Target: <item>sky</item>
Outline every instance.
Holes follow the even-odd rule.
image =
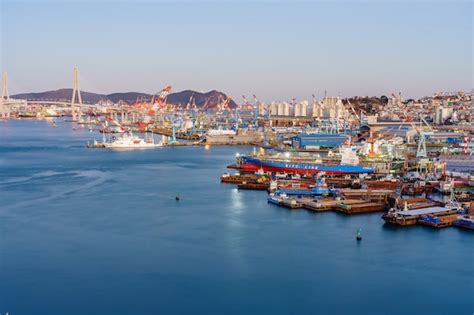
[[[0,0],[1,22],[1,71],[8,71],[10,94],[72,87],[73,66],[80,68],[81,90],[100,93],[135,91],[154,93],[170,83],[175,91],[190,89],[199,91],[220,90],[240,103],[244,94],[249,100],[254,93],[262,101],[298,99],[310,99],[313,93],[319,98],[326,93],[333,96],[378,96],[401,92],[406,97],[421,97],[438,91],[471,90],[473,86],[473,5],[471,1],[407,1],[337,1],[173,1],[32,1]]]

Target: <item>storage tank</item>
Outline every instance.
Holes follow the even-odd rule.
[[[284,105],[284,116],[290,116],[290,106],[289,104],[285,102]]]
[[[270,114],[273,116],[277,116],[278,114],[278,104],[273,102],[270,106]]]
[[[322,117],[322,111],[321,104],[317,103],[315,103],[314,105],[313,103],[312,109],[313,117],[320,117],[318,118]]]
[[[308,105],[309,105],[308,101],[302,101],[300,104],[300,116],[302,117],[306,117],[307,115]]]
[[[278,106],[278,115],[280,116],[284,116],[285,110],[285,104],[283,103],[279,103]]]
[[[300,117],[301,115],[301,110],[302,112],[301,107],[302,109],[301,103],[297,103],[295,106],[294,115],[296,117]]]

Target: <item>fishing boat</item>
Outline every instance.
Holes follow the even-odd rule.
[[[105,142],[104,145],[105,148],[118,149],[142,149],[162,147],[162,143],[155,143],[152,136],[144,139],[139,137],[135,135],[130,131],[125,133],[121,136],[115,139],[111,142]]]

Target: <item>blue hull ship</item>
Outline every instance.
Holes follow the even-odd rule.
[[[248,156],[244,156],[239,158],[239,168],[246,171],[257,171],[262,169],[266,172],[283,172],[296,174],[309,175],[316,174],[322,172],[324,172],[329,175],[342,174],[354,174],[373,173],[374,169],[370,167],[355,165],[345,165],[337,164],[333,165],[329,164],[321,164],[305,162],[288,162],[262,158]]]

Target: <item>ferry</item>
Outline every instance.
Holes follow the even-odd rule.
[[[105,148],[118,149],[142,149],[162,147],[162,143],[155,143],[152,136],[148,138],[143,139],[135,135],[131,132],[128,132],[110,142],[105,142],[104,145]]]

